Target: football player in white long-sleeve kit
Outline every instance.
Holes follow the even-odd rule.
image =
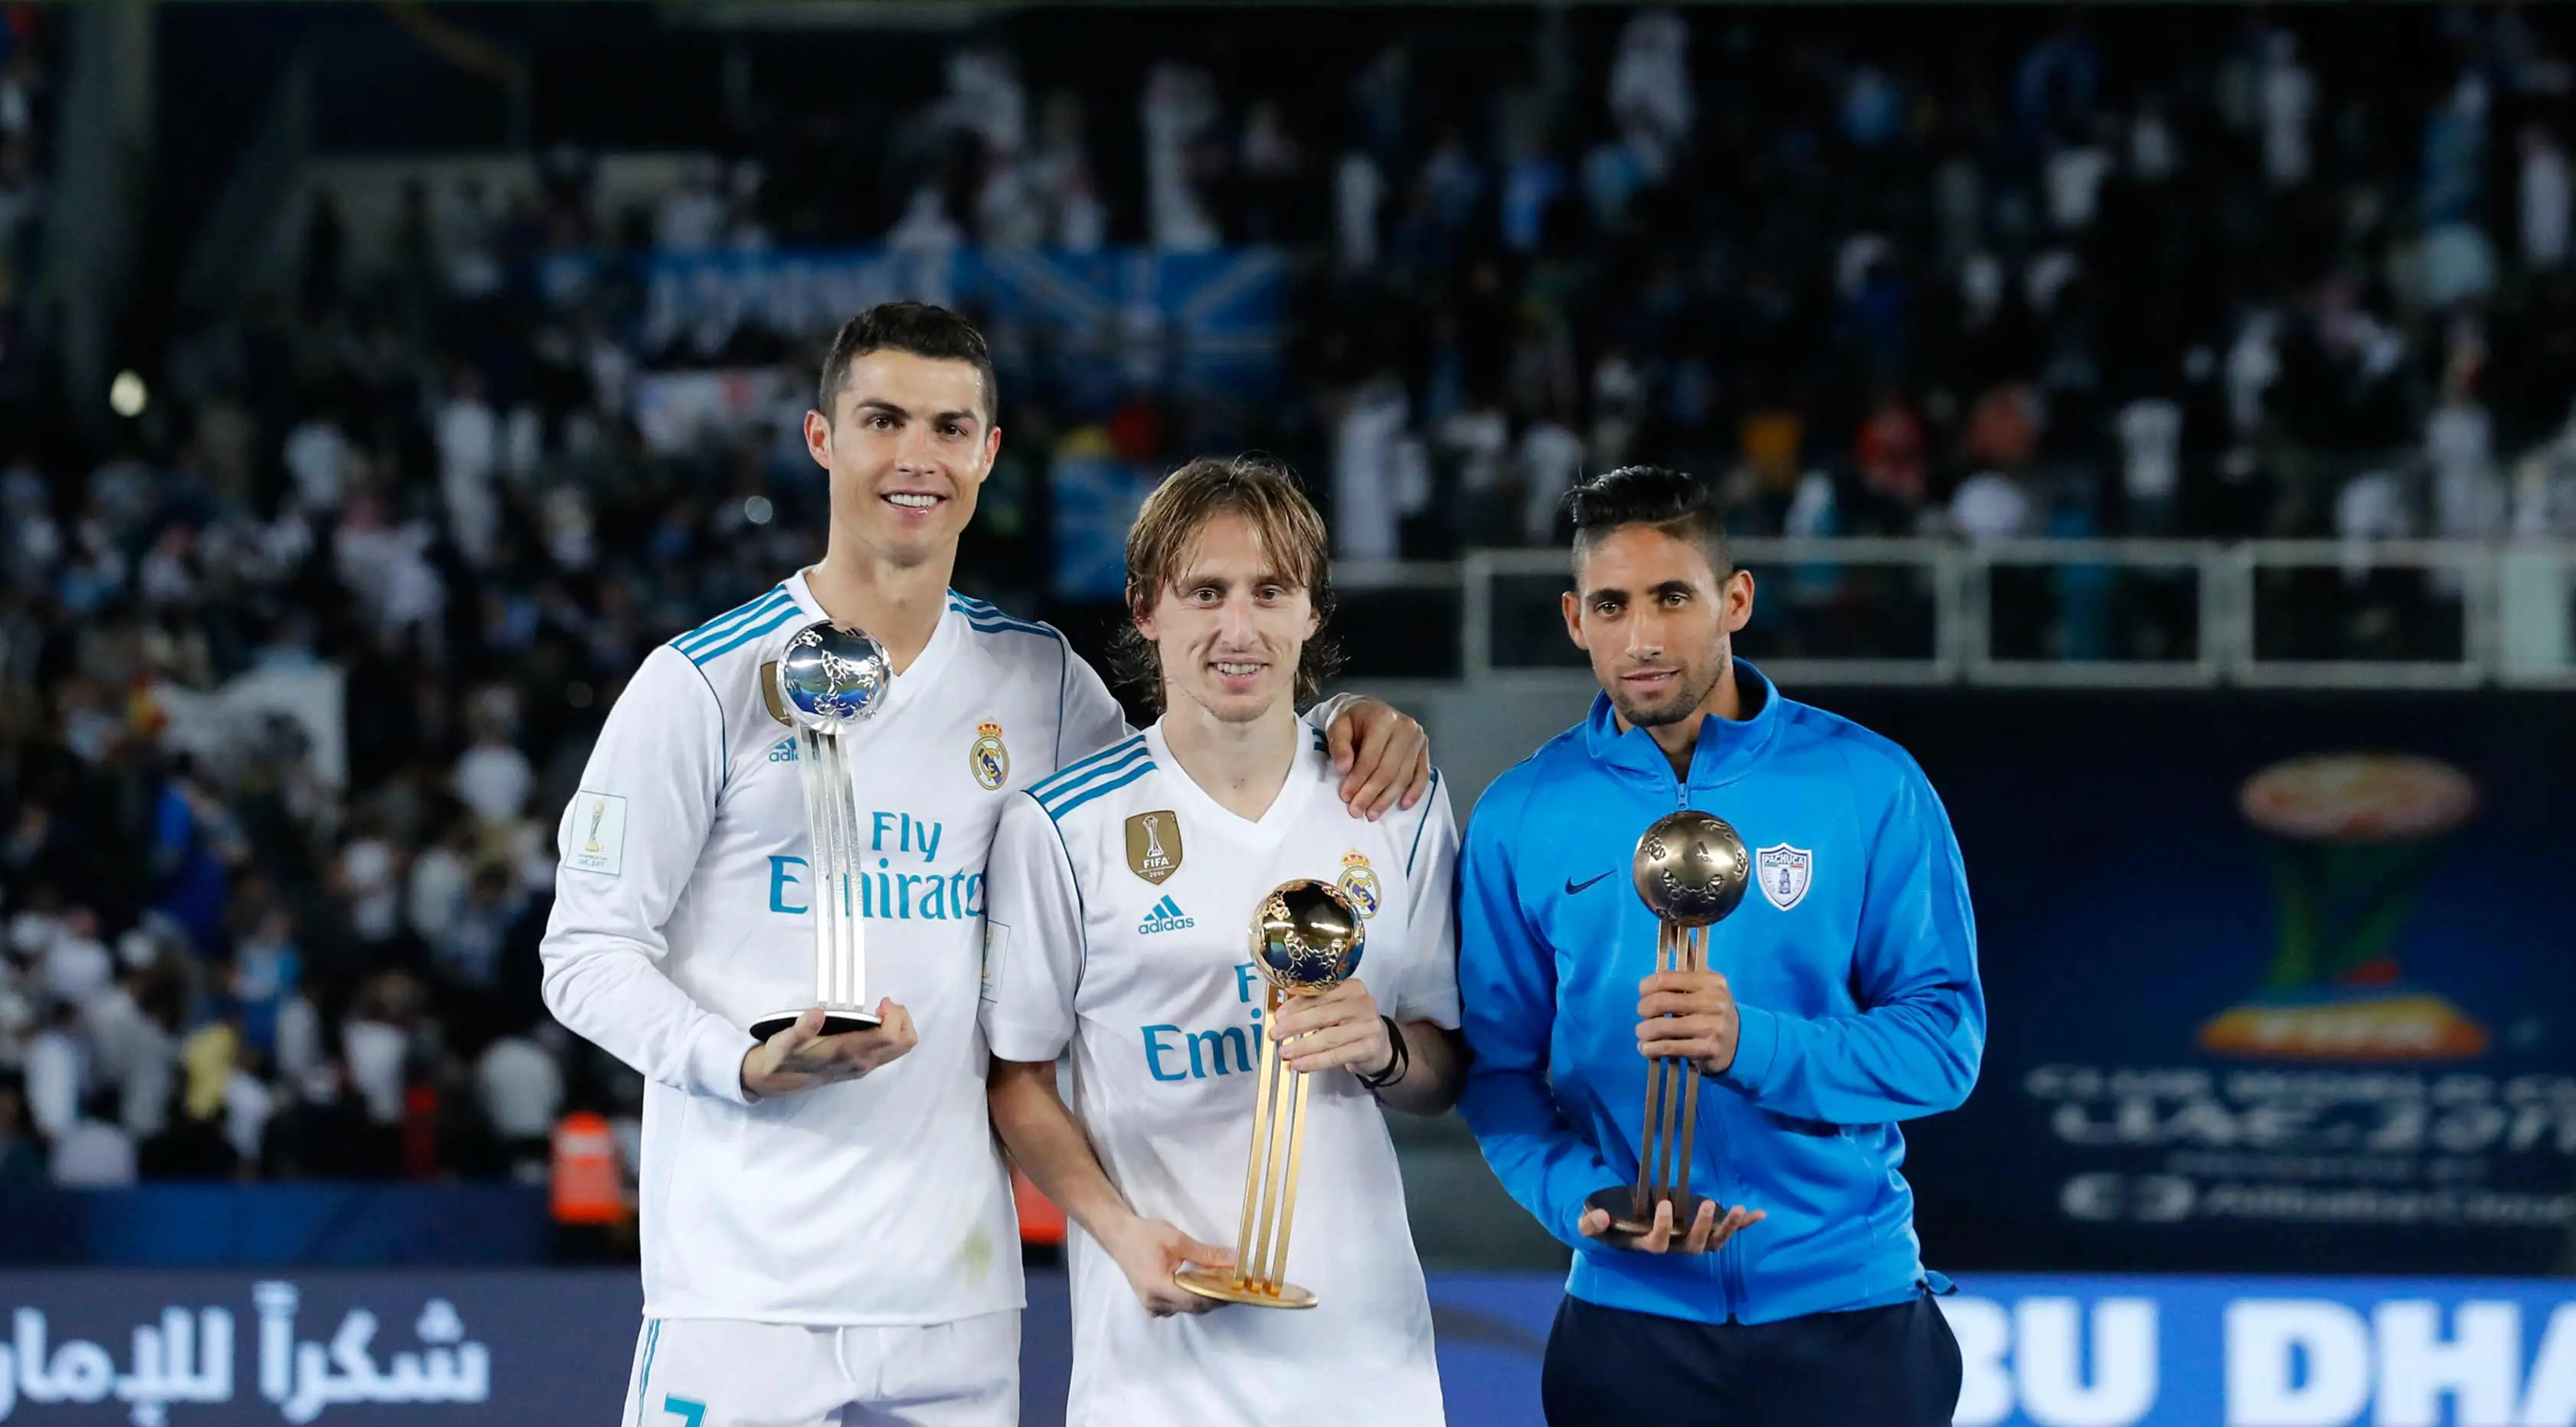
[[[561,827],[558,896],[544,946],[546,1000],[558,1018],[648,1076],[640,1191],[645,1309],[623,1420],[628,1424],[1009,1424],[1017,1421],[1019,1254],[1008,1180],[990,1135],[977,1007],[990,836],[1010,794],[1126,735],[1118,704],[1058,633],[949,591],[958,540],[998,448],[990,361],[975,329],[943,309],[908,303],[870,309],[842,328],[821,374],[821,409],[807,416],[809,450],[830,475],[830,527],[824,560],[648,655],[610,715]],[[760,1044],[743,1029],[758,1015],[813,998],[810,843],[792,730],[767,707],[759,672],[798,628],[827,617],[877,635],[897,671],[880,710],[850,740],[867,860],[868,975],[883,1024],[863,1032],[823,1036],[821,1009]],[[1390,806],[1426,766],[1418,726],[1370,702],[1332,726],[1336,748],[1351,739],[1354,807]]]
[[[1252,460],[1192,462],[1149,496],[1128,541],[1129,603],[1166,710],[1155,725],[1011,797],[991,854],[985,1006],[994,1123],[1013,1159],[1073,1220],[1074,1357],[1070,1427],[1198,1427],[1282,1423],[1414,1427],[1443,1420],[1430,1313],[1381,1103],[1436,1114],[1454,1102],[1463,1076],[1451,893],[1458,838],[1439,779],[1416,809],[1373,823],[1344,816],[1329,757],[1295,717],[1293,698],[1316,677],[1320,615],[1329,604],[1323,523],[1284,468]],[[1288,1278],[1319,1297],[1309,1312],[1221,1307],[1174,1285],[1176,1267],[1229,1265],[1241,1214],[1262,1034],[1280,1036],[1285,1064],[1312,1074]],[[1250,960],[1247,933],[1255,908],[1276,884],[1300,875],[1336,882],[1367,921],[1359,974],[1330,992],[1296,1001],[1263,1027],[1264,982]],[[1070,1045],[1078,1116],[1058,1096],[1055,1060]]]

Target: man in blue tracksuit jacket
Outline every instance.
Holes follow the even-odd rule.
[[[1460,868],[1462,1002],[1473,1062],[1461,1107],[1506,1190],[1576,1252],[1545,1363],[1543,1396],[1550,1424],[1927,1426],[1949,1423],[1961,1380],[1958,1350],[1928,1293],[1897,1122],[1961,1105],[1976,1079],[1986,1025],[1967,882],[1945,812],[1918,766],[1900,747],[1843,719],[1788,699],[1730,649],[1752,608],[1753,577],[1733,567],[1709,489],[1682,473],[1637,466],[1601,475],[1573,491],[1576,579],[1565,617],[1605,690],[1586,719],[1498,778],[1473,811]],[[1725,818],[1751,849],[1757,885],[1710,934],[1709,971],[1654,973],[1657,921],[1632,889],[1631,852],[1647,825],[1682,806]],[[1586,1196],[1636,1180],[1648,1055],[1690,1057],[1704,1070],[1691,1184],[1732,1208],[1618,1248]]]

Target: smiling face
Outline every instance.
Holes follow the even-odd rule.
[[[1703,545],[1648,524],[1622,526],[1588,544],[1577,572],[1577,588],[1564,596],[1564,614],[1572,641],[1587,652],[1595,675],[1619,716],[1629,725],[1650,729],[1678,723],[1706,710],[1731,658],[1731,636],[1749,620],[1753,595],[1752,575],[1739,569],[1720,576]]]
[[[954,556],[959,537],[974,512],[978,493],[998,451],[999,431],[992,424],[980,374],[971,362],[927,357],[889,347],[852,359],[829,414],[809,412],[805,425],[810,455],[830,472],[830,502],[834,541],[850,543],[862,553],[904,568]]]
[[[1254,523],[1240,512],[1225,508],[1208,517],[1172,579],[1163,585],[1151,610],[1138,612],[1136,627],[1157,648],[1166,709],[1201,708],[1220,723],[1252,723],[1278,709],[1293,713],[1300,657],[1321,623],[1306,586],[1283,572],[1264,546]]]

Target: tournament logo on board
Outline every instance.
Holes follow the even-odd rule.
[[[1159,885],[1173,875],[1182,863],[1184,852],[1177,815],[1172,810],[1159,810],[1129,816],[1125,822],[1125,844],[1128,863],[1134,874],[1150,883]]]
[[[2257,771],[2240,789],[2239,810],[2262,834],[2279,918],[2272,961],[2255,992],[2202,1025],[2199,1045],[2213,1055],[2273,1061],[2413,1062],[2475,1059],[2490,1050],[2490,1031],[2452,1001],[2404,974],[2398,957],[2407,924],[2441,840],[2468,820],[2479,800],[2467,774],[2439,759],[2398,754],[2332,753],[2293,757]]]
[[[978,725],[976,738],[970,749],[970,766],[979,785],[989,791],[998,791],[1008,779],[1010,764],[1008,752],[1002,740],[1003,728],[996,720],[988,719]]]
[[[1364,918],[1373,918],[1381,907],[1381,892],[1378,878],[1365,855],[1356,849],[1345,853],[1343,870],[1337,882],[1338,889],[1359,911]]]

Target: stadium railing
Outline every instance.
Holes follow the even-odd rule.
[[[1757,577],[1756,615],[1738,646],[1779,677],[1802,684],[2116,688],[2576,688],[2576,544],[2542,542],[2267,540],[2032,540],[1977,544],[1925,537],[1738,540],[1736,558]],[[1564,632],[1559,599],[1570,583],[1564,554],[1545,550],[1486,550],[1453,562],[1343,563],[1334,573],[1344,612],[1336,622],[1356,676],[1463,679],[1488,687],[1586,685],[1590,677]]]

